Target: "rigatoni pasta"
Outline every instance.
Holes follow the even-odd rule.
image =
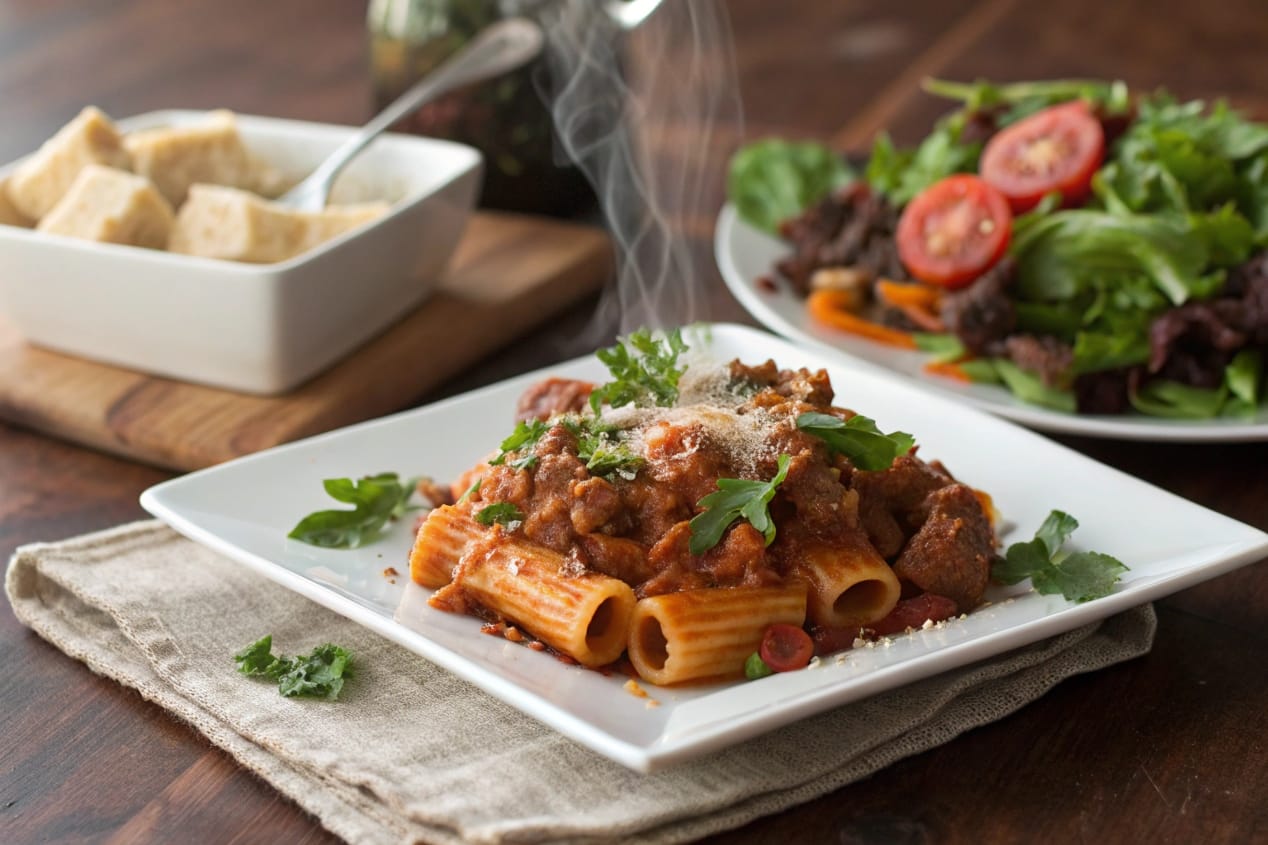
[[[766,628],[773,624],[803,625],[806,615],[806,586],[794,581],[786,586],[689,590],[641,599],[634,608],[629,635],[629,658],[638,675],[656,684],[672,684],[696,680],[742,676],[745,659],[757,650]]]
[[[601,354],[615,378],[604,386],[553,378],[533,386],[519,401],[520,420],[499,447],[453,484],[451,502],[433,510],[422,524],[410,560],[411,578],[436,591],[430,602],[439,609],[480,615],[584,665],[604,666],[626,655],[634,672],[655,684],[676,684],[736,676],[765,651],[772,631],[805,639],[802,664],[812,649],[806,631],[822,644],[850,640],[893,621],[904,595],[918,597],[951,586],[958,599],[930,604],[954,613],[980,602],[983,573],[994,555],[994,531],[977,495],[938,496],[938,519],[928,516],[932,494],[960,484],[942,467],[916,458],[909,434],[885,434],[870,421],[836,405],[826,373],[700,361],[678,362],[686,346],[677,331],[659,339],[640,332]]]
[[[790,574],[805,581],[809,589],[808,616],[814,624],[825,627],[860,628],[884,618],[895,608],[901,596],[901,585],[893,570],[868,541],[864,534],[846,536],[841,543],[809,545],[792,565]]]

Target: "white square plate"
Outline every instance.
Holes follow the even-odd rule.
[[[872,416],[883,429],[913,432],[925,458],[940,458],[959,479],[989,492],[1014,532],[1006,540],[1028,539],[1053,507],[1068,511],[1082,520],[1071,545],[1114,554],[1131,568],[1114,594],[1081,606],[1019,586],[987,594],[995,603],[941,627],[894,638],[892,647],[858,650],[808,669],[756,681],[673,689],[644,685],[657,707],[623,689],[625,677],[609,677],[479,632],[480,620],[432,610],[425,602],[429,592],[407,582],[412,519],[395,526],[386,539],[355,551],[324,550],[286,539],[286,533],[306,512],[331,507],[321,480],[389,471],[451,479],[471,466],[510,432],[516,397],[543,373],[533,373],[437,404],[283,446],[166,482],[143,493],[142,506],[184,534],[401,644],[583,744],[631,768],[647,771],[724,747],[820,711],[1049,637],[1197,583],[1268,555],[1268,535],[1127,476],[1002,420],[875,373],[817,355],[754,329],[724,325],[711,328],[711,356],[757,363],[770,357],[783,367],[827,367],[841,404]],[[550,368],[553,374],[602,381],[606,373],[596,359],[588,358]],[[393,586],[381,573],[393,565],[403,574]]]

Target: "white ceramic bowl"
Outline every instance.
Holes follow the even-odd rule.
[[[0,224],[0,310],[32,344],[159,375],[251,393],[270,394],[286,391],[333,364],[427,297],[457,244],[475,201],[483,167],[476,149],[453,143],[400,135],[384,135],[346,168],[331,194],[334,202],[388,201],[394,204],[385,216],[289,260],[271,264],[247,264],[67,238]],[[354,131],[339,126],[239,115],[238,128],[249,150],[290,178],[299,179]],[[160,110],[117,122],[123,131],[203,121],[204,112]],[[0,169],[0,180],[14,168],[15,162]]]

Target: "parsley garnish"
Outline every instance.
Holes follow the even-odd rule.
[[[509,454],[520,450],[532,448],[550,428],[548,424],[540,420],[533,420],[528,422],[522,421],[518,422],[512,434],[501,442],[499,455],[489,461],[490,465],[501,465],[505,463]],[[537,455],[530,453],[512,461],[509,465],[516,469],[532,469],[538,462]]]
[[[373,476],[366,476],[355,482],[349,477],[323,480],[324,489],[333,499],[354,505],[354,510],[323,510],[306,515],[287,536],[315,546],[330,548],[356,548],[377,538],[388,521],[396,519],[409,510],[408,502],[417,485],[417,478],[402,483],[396,473],[381,473]]]
[[[462,504],[469,500],[476,492],[478,492],[482,484],[483,478],[477,478],[467,489],[457,501],[455,504]]]
[[[763,535],[767,546],[775,539],[776,529],[767,509],[778,487],[786,479],[790,458],[789,454],[781,454],[777,461],[778,471],[770,481],[762,482],[743,479],[719,478],[716,482],[718,490],[702,498],[696,505],[706,509],[691,520],[689,550],[692,555],[701,555],[717,544],[728,527],[739,518],[744,518]]]
[[[753,652],[747,658],[744,665],[744,675],[747,680],[756,680],[773,674],[771,667],[763,660],[758,652]]]
[[[1035,589],[1042,594],[1061,594],[1069,601],[1084,602],[1108,595],[1127,567],[1114,557],[1102,553],[1085,551],[1061,555],[1061,547],[1078,526],[1077,520],[1064,512],[1053,510],[1038,530],[1033,540],[1015,543],[1009,546],[1004,559],[996,563],[992,569],[992,578],[1004,584],[1014,584],[1029,577]]]
[[[290,657],[273,655],[271,651],[271,635],[267,635],[234,656],[239,673],[250,676],[265,676],[277,682],[280,694],[286,697],[311,697],[332,700],[337,699],[346,678],[352,677],[352,654],[341,647],[328,643],[317,647],[307,656]]]
[[[909,452],[916,442],[911,435],[901,432],[883,434],[877,427],[874,421],[858,414],[845,421],[827,414],[810,412],[798,416],[796,422],[797,427],[823,440],[831,449],[848,457],[857,468],[864,470],[887,470],[896,458]]]
[[[479,523],[486,526],[491,526],[496,523],[512,531],[519,527],[525,516],[515,504],[507,502],[498,502],[486,506],[474,515],[474,519]]]
[[[672,406],[678,397],[678,382],[685,368],[677,367],[678,356],[688,348],[679,329],[673,329],[662,339],[655,338],[649,330],[639,329],[610,348],[597,350],[596,355],[608,368],[614,379],[591,392],[590,404],[596,416],[605,402],[615,409],[629,404],[642,405]]]

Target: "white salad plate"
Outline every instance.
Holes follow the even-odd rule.
[[[425,603],[430,592],[409,583],[407,558],[413,539],[413,519],[400,520],[377,542],[355,550],[320,549],[285,537],[304,514],[335,505],[323,492],[322,480],[388,471],[451,480],[485,456],[511,431],[517,396],[547,371],[524,375],[459,397],[269,450],[165,482],[144,492],[141,505],[181,533],[414,651],[607,758],[644,772],[717,750],[816,713],[1032,643],[1131,608],[1268,556],[1268,535],[1106,467],[1032,432],[836,356],[825,356],[752,328],[719,324],[696,335],[692,346],[717,360],[776,361],[781,367],[826,367],[837,391],[837,402],[873,417],[882,429],[913,432],[925,459],[940,458],[960,480],[991,493],[1007,527],[1005,543],[1030,538],[1052,508],[1064,510],[1082,521],[1069,546],[1113,554],[1131,568],[1110,596],[1080,605],[1030,591],[1027,583],[987,593],[992,604],[933,628],[895,637],[888,647],[848,651],[804,669],[755,681],[666,689],[643,682],[647,700],[626,689],[626,677],[588,670],[482,632],[480,619],[437,611]],[[602,381],[607,373],[593,357],[551,367],[549,374]],[[395,584],[383,576],[387,565],[403,573]]]
[[[1168,419],[1137,414],[1119,415],[1081,415],[1057,411],[1022,402],[1001,385],[967,384],[923,372],[923,367],[930,359],[928,353],[891,347],[823,326],[810,318],[803,299],[779,281],[771,291],[757,282],[762,277],[775,278],[774,265],[791,251],[785,242],[741,220],[734,206],[728,203],[720,213],[715,232],[715,254],[722,276],[734,296],[755,319],[781,335],[837,358],[842,356],[895,373],[936,392],[1036,429],[1069,434],[1147,441],[1198,442],[1268,441],[1268,408],[1261,407],[1254,416],[1193,420]]]

